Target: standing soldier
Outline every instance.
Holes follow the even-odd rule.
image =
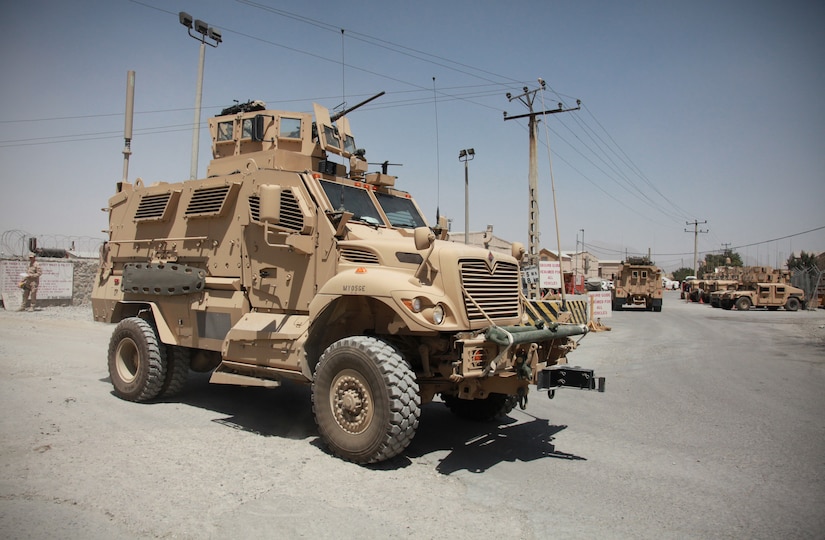
[[[34,311],[36,303],[36,299],[40,276],[42,275],[42,271],[34,253],[29,253],[29,264],[26,276],[22,279],[21,287],[23,290],[23,300],[20,311],[26,310],[27,306],[29,311]]]

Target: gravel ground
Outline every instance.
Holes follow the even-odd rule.
[[[795,313],[755,311],[741,313],[679,302],[677,293],[667,295],[662,313],[623,311],[604,321],[613,330],[588,335],[571,357],[571,363],[592,367],[607,379],[607,392],[559,391],[551,401],[543,393],[531,392],[529,406],[496,423],[462,423],[438,401],[423,407],[420,429],[404,456],[367,468],[333,458],[319,439],[311,412],[309,388],[290,384],[274,390],[210,385],[207,376],[193,373],[179,399],[142,404],[120,401],[112,393],[106,367],[106,351],[113,326],[93,322],[89,306],[45,308],[32,313],[0,312],[0,436],[0,534],[5,538],[199,538],[542,538],[825,538],[825,310]]]

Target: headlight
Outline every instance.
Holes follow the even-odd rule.
[[[432,312],[433,322],[438,325],[442,324],[444,320],[445,315],[445,311],[443,305],[439,303],[433,308]]]
[[[403,299],[402,301],[407,308],[414,313],[420,313],[422,309],[422,303],[420,298],[417,297],[412,299]]]

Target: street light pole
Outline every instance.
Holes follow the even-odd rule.
[[[464,162],[465,176],[465,244],[469,244],[469,192],[468,169],[468,162],[474,158],[475,153],[473,148],[462,149],[459,154],[459,160]]]
[[[215,48],[222,42],[222,36],[220,32],[203,21],[199,20],[193,20],[192,16],[185,12],[179,12],[179,20],[181,24],[187,27],[189,35],[200,42],[199,63],[196,91],[194,125],[193,130],[192,155],[190,169],[190,179],[196,179],[198,174],[198,162],[199,140],[203,75],[205,58],[205,46],[208,45]],[[211,39],[214,43],[207,41],[207,37]],[[194,29],[196,34],[192,34]]]

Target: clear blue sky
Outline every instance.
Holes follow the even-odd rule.
[[[527,107],[504,97],[547,80],[547,91],[537,95],[536,106],[583,103],[582,111],[548,116],[539,126],[539,185],[542,246],[556,249],[550,182],[549,138],[563,250],[573,250],[583,228],[587,248],[604,260],[652,250],[655,261],[667,270],[692,265],[693,235],[686,222],[700,221],[699,252],[736,248],[750,264],[781,264],[792,251],[825,251],[825,3],[806,1],[538,1],[482,2],[462,0],[404,2],[367,0],[363,2],[111,0],[65,2],[32,0],[5,4],[0,25],[0,231],[20,230],[43,237],[103,237],[107,217],[101,210],[121,177],[126,72],[136,70],[135,116],[129,179],[178,181],[189,177],[198,45],[178,22],[177,12],[186,11],[222,30],[224,41],[217,49],[207,48],[203,98],[203,120],[237,100],[262,99],[270,108],[309,111],[314,101],[331,108],[386,90],[387,95],[349,116],[359,147],[366,148],[368,161],[400,163],[398,187],[412,192],[432,223],[437,210],[453,219],[452,231],[464,230],[464,169],[457,152],[473,146],[477,157],[469,164],[471,231],[493,224],[496,237],[527,242],[528,133],[526,120],[503,121],[503,113],[522,114]],[[204,176],[211,155],[204,121],[198,171]]]

